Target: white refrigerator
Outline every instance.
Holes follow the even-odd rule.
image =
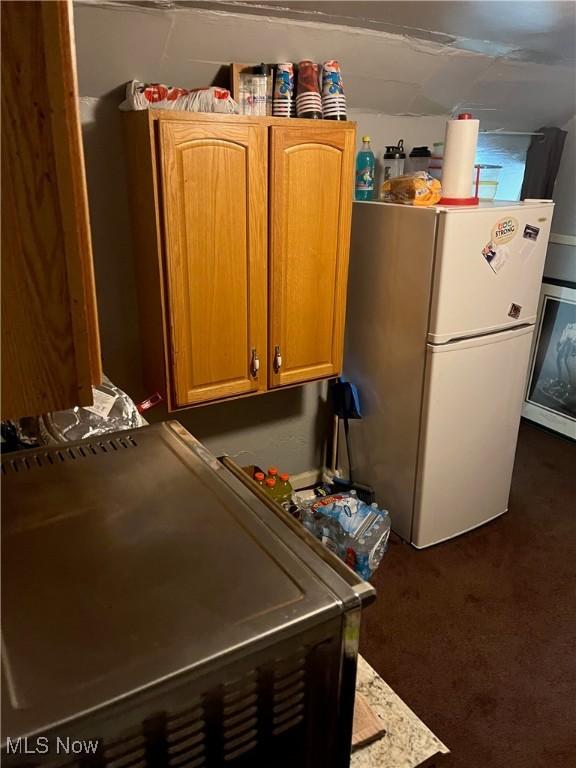
[[[522,401],[553,209],[551,201],[529,201],[522,203],[486,203],[474,208],[444,207],[421,208],[372,202],[355,202],[353,214],[344,373],[359,389],[363,418],[350,424],[354,480],[374,486],[378,501],[390,511],[394,531],[418,548],[433,545],[475,528],[507,511]]]

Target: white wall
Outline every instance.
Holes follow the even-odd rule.
[[[568,133],[565,144],[560,168],[556,182],[553,196],[556,204],[551,233],[572,238],[573,245],[553,243],[549,244],[544,274],[547,277],[576,283],[576,115],[562,128]]]
[[[447,116],[397,116],[365,111],[357,109],[349,109],[349,118],[357,122],[357,144],[360,149],[362,135],[367,134],[371,136],[372,142],[372,148],[376,155],[381,158],[386,146],[396,144],[399,139],[403,139],[407,155],[412,147],[417,146],[428,145],[431,149],[434,142],[443,141]]]
[[[349,118],[357,122],[357,149],[361,146],[363,135],[369,135],[371,139],[371,146],[376,158],[376,191],[382,179],[382,157],[387,145],[395,145],[403,138],[407,158],[412,147],[427,145],[432,151],[432,143],[439,141],[443,142],[447,116],[422,116],[418,117],[389,115],[353,109],[349,109]]]

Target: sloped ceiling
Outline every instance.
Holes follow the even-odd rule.
[[[193,86],[210,84],[222,66],[232,61],[244,62],[339,58],[350,107],[393,115],[445,115],[468,109],[476,114],[487,129],[531,130],[545,124],[564,125],[576,111],[574,3],[570,2],[398,2],[286,3],[178,2],[163,0],[136,3],[85,1],[75,3],[75,19],[81,96],[98,96],[131,78]]]
[[[274,16],[371,29],[440,43],[464,50],[469,50],[522,60],[553,64],[573,64],[576,56],[575,4],[569,0],[468,0],[464,2],[425,0],[388,0],[384,2],[356,0],[352,1],[310,2],[303,0],[287,0],[255,2],[235,0],[150,0],[149,5],[159,5],[163,7],[199,7]]]

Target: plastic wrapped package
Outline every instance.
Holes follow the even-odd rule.
[[[160,109],[199,112],[233,114],[238,112],[238,106],[227,89],[216,87],[212,87],[193,89],[180,88],[156,83],[147,84],[134,80],[127,83],[125,99],[118,108],[123,111],[136,111],[150,109]]]
[[[348,493],[342,493],[316,499],[312,501],[300,501],[300,519],[303,525],[329,549],[335,553],[364,579],[368,579],[379,566],[386,549],[390,532],[390,519],[387,511],[378,508],[376,504],[368,505],[359,499],[353,490]]]
[[[48,443],[56,443],[71,442],[116,431],[137,428],[147,423],[140,414],[131,398],[111,382],[107,377],[103,377],[103,383],[92,387],[94,402],[92,406],[82,407],[78,406],[68,410],[53,412],[42,416],[39,420],[40,430],[43,440]]]
[[[426,171],[419,171],[413,173],[388,179],[381,184],[379,197],[382,202],[398,203],[416,206],[431,206],[437,204],[442,196],[441,182],[434,178]]]

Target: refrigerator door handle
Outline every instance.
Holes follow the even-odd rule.
[[[518,337],[528,333],[532,333],[534,329],[534,324],[517,325],[511,329],[502,330],[498,332],[458,339],[442,344],[427,344],[427,349],[433,353],[448,352],[487,345],[506,341],[514,337]]]

